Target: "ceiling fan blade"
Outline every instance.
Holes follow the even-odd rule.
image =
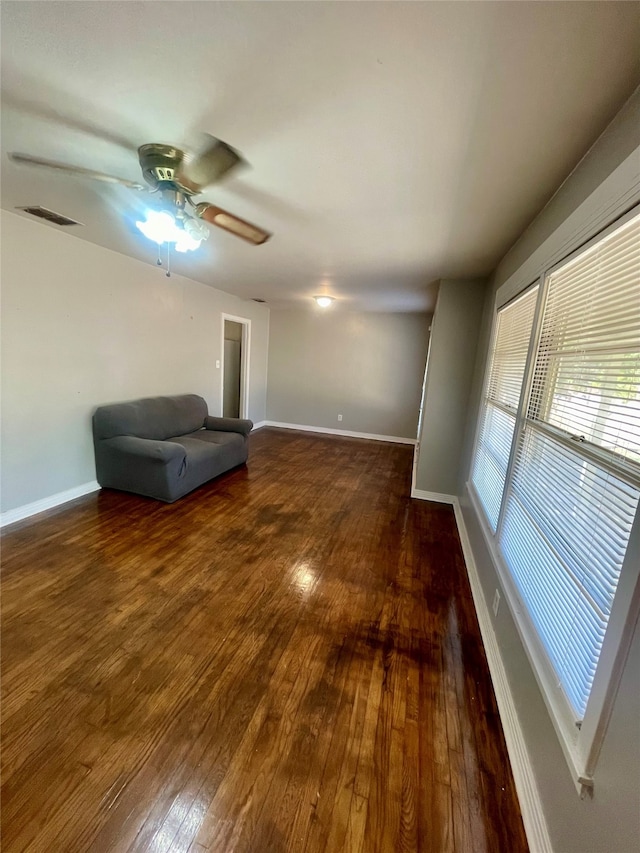
[[[220,208],[203,201],[195,206],[196,215],[210,224],[221,228],[255,245],[263,244],[272,236],[269,232]]]
[[[197,154],[185,157],[178,170],[176,181],[187,189],[194,193],[201,192],[204,188],[217,181],[232,169],[244,162],[242,156],[234,149],[224,142],[206,133],[206,143]]]
[[[9,159],[19,164],[39,167],[66,173],[81,177],[104,182],[123,185],[129,188],[142,191],[148,188],[136,182],[80,167],[73,166],[49,160],[33,157],[29,155],[18,153],[9,153]]]

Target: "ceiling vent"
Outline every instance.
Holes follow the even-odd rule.
[[[253,301],[257,303],[266,303],[266,300],[261,298],[252,298],[252,302]]]
[[[41,206],[28,206],[26,207],[18,207],[15,209],[20,210],[47,221],[62,226],[66,226],[81,225],[81,223],[55,212]]]

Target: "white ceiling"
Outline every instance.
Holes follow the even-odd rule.
[[[522,2],[14,2],[2,1],[2,207],[41,204],[85,223],[76,236],[154,264],[155,248],[132,227],[144,198],[132,191],[9,164],[6,151],[19,151],[139,180],[136,146],[148,142],[184,143],[198,130],[214,134],[241,150],[253,168],[204,192],[203,197],[274,232],[271,242],[255,248],[215,228],[201,251],[175,258],[174,270],[242,297],[262,297],[272,305],[303,304],[314,293],[329,292],[349,308],[375,310],[429,310],[434,278],[482,276],[490,271],[604,128],[640,81],[640,19],[638,2]]]

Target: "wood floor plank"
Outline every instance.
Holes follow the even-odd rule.
[[[526,853],[527,845],[451,507],[409,499],[411,447],[266,428],[251,436],[250,465],[232,471],[170,506],[107,489],[5,530],[2,554],[2,840],[5,853],[52,851],[104,853],[232,853]]]

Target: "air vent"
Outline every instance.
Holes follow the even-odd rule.
[[[61,226],[68,226],[79,225],[83,224],[65,216],[40,206],[28,206],[26,207],[18,207],[15,209],[24,211],[32,215]]]
[[[266,300],[261,298],[252,298],[252,302],[253,301],[257,303],[266,303]]]

